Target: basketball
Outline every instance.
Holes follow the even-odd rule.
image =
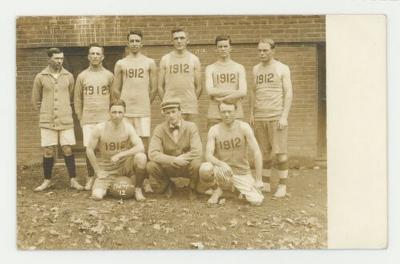
[[[125,176],[121,176],[116,178],[109,191],[110,196],[120,199],[127,199],[132,198],[134,197],[135,187],[132,182],[131,178]]]

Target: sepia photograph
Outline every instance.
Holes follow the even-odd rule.
[[[4,263],[108,263],[112,262],[181,263],[362,263],[395,263],[399,250],[398,172],[399,124],[400,107],[398,103],[400,82],[398,52],[400,37],[396,29],[400,21],[398,1],[317,1],[313,0],[187,1],[84,1],[76,4],[68,0],[27,2],[17,0],[3,5],[0,27],[3,38],[1,105],[2,109],[1,207],[2,211],[0,252]]]
[[[17,246],[18,250],[114,249],[328,249],[327,118],[327,88],[326,15],[201,15],[69,16],[17,16],[16,21],[16,208]]]

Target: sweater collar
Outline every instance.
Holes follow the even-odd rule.
[[[50,71],[50,66],[48,66],[40,73],[43,74],[50,75],[54,74]],[[60,75],[64,75],[70,73],[67,70],[62,67],[59,73]]]

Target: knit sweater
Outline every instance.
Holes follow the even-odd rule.
[[[186,159],[191,160],[201,158],[202,154],[202,145],[197,126],[192,122],[181,120],[181,124],[178,135],[178,140],[176,143],[172,133],[170,130],[168,122],[166,121],[158,125],[154,130],[149,147],[149,159],[157,163],[164,164],[171,164],[174,158],[182,154]]]
[[[74,126],[73,121],[71,104],[73,95],[74,83],[74,79],[72,74],[63,68],[61,70],[57,79],[51,74],[49,67],[46,67],[43,71],[36,75],[34,82],[32,94],[32,103],[35,110],[39,110],[40,105],[40,112],[39,125],[41,128],[45,128],[57,130],[63,130],[71,128]]]

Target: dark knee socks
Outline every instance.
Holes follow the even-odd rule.
[[[74,155],[65,156],[64,154],[64,159],[68,172],[70,178],[72,178],[76,177],[76,171],[75,160]]]
[[[53,166],[54,164],[54,158],[52,157],[43,157],[43,166],[44,178],[47,179],[51,179]]]

